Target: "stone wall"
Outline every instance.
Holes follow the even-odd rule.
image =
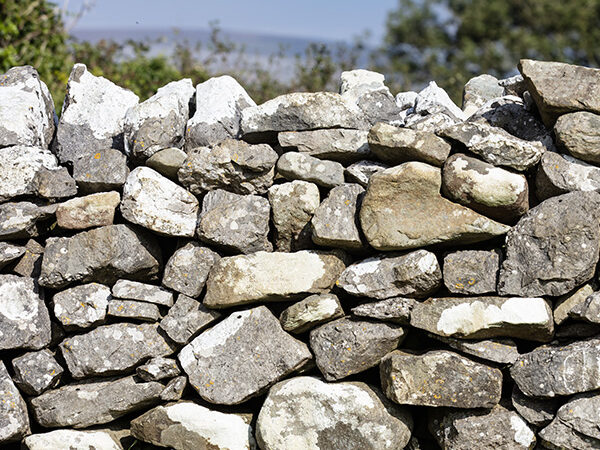
[[[0,77],[0,445],[4,448],[49,449],[139,449],[160,446],[178,449],[453,449],[600,448],[600,293],[597,286],[600,224],[600,70],[524,59],[519,65],[520,75],[502,81],[485,74],[467,82],[461,109],[433,82],[420,92],[390,93],[381,74],[360,70],[342,73],[339,93],[292,93],[257,106],[235,79],[224,75],[193,87],[189,79],[169,83],[146,101],[77,65],[73,68],[59,121],[47,88],[32,67],[16,67]]]

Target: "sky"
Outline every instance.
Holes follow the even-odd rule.
[[[302,0],[298,1],[278,0],[116,0],[96,0],[95,6],[78,21],[74,29],[141,28],[152,28],[171,29],[175,27],[183,29],[207,29],[210,21],[217,20],[221,29],[279,36],[300,37],[314,39],[349,41],[366,31],[370,32],[369,42],[380,43],[384,33],[387,13],[397,7],[399,0]],[[68,9],[75,12],[84,0],[69,0]],[[64,5],[62,1],[54,0],[60,5]]]

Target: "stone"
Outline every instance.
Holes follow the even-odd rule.
[[[265,450],[301,448],[314,450],[321,449],[404,449],[410,439],[413,424],[409,411],[391,403],[375,388],[361,382],[325,383],[317,378],[302,376],[283,381],[272,387],[260,411],[256,426],[256,437],[260,448]]]
[[[394,297],[375,302],[367,303],[357,306],[351,309],[352,315],[359,318],[396,323],[403,325],[409,325],[410,315],[416,303],[415,299],[400,297]]]
[[[600,235],[597,211],[600,204],[600,195],[595,192],[574,192],[550,198],[531,209],[508,233],[506,239],[506,256],[501,269],[498,284],[498,293],[502,295],[541,296],[541,295],[560,296],[585,283],[593,277],[599,254],[598,242]]]
[[[54,135],[56,116],[52,97],[45,83],[41,80],[37,71],[32,66],[21,66],[12,68],[0,76],[0,147],[9,147],[15,145],[23,145],[44,148],[48,148]]]
[[[40,349],[47,346],[50,342],[51,336],[49,313],[45,304],[43,294],[34,279],[12,275],[0,275],[0,350],[17,349]]]
[[[29,395],[39,395],[46,390],[57,386],[64,371],[62,367],[56,360],[51,351],[46,348],[40,351],[27,353],[12,360],[12,366],[15,374],[13,378],[18,387],[25,393]]]
[[[415,102],[414,110],[416,114],[423,116],[430,116],[439,113],[446,115],[456,121],[461,121],[466,120],[467,116],[450,98],[446,92],[433,81],[431,81],[426,87],[419,92]]]
[[[242,111],[247,108],[257,106],[239,83],[233,77],[225,76],[215,77],[197,85],[195,98],[196,106],[194,115],[187,123],[185,150],[189,153],[195,147],[212,145],[231,138],[237,139],[241,136],[240,123]]]
[[[292,300],[303,294],[324,293],[329,291],[345,267],[344,261],[334,253],[311,251],[300,251],[295,253],[271,252],[257,252],[250,255],[243,255],[221,258],[211,269],[206,287],[206,294],[203,301],[204,305],[210,308],[224,308],[266,301]]]
[[[353,163],[371,156],[371,152],[367,140],[368,131],[364,130],[342,129],[325,129],[302,131],[280,132],[278,136],[279,145],[287,151],[295,151],[321,159],[331,160],[346,164]]]
[[[488,101],[504,95],[504,87],[499,84],[499,80],[497,78],[487,74],[484,74],[470,79],[464,86],[462,100],[462,109],[465,115],[468,117],[472,116],[476,111]]]
[[[445,286],[450,293],[475,295],[495,293],[498,274],[500,267],[501,252],[497,250],[463,250],[449,253],[444,256],[443,263],[443,278]]]
[[[204,196],[196,230],[198,237],[203,241],[213,245],[223,247],[229,250],[247,254],[259,251],[272,251],[273,247],[268,238],[269,231],[270,205],[266,198],[256,195],[240,195],[220,189],[209,192]]]
[[[449,115],[442,112],[437,112],[433,114],[424,115],[424,116],[414,113],[414,107],[403,112],[407,114],[407,116],[403,124],[399,123],[397,124],[414,130],[435,133],[447,127],[449,127],[461,122]]]
[[[536,197],[542,201],[548,198],[575,191],[600,191],[600,168],[586,163],[573,157],[552,152],[546,152],[540,161],[536,175]]]
[[[435,254],[426,250],[418,250],[404,254],[390,254],[371,257],[348,266],[341,275],[336,285],[351,295],[380,299],[398,296],[418,297],[426,297],[433,293],[441,286],[442,276],[441,270]]]
[[[113,438],[109,432],[101,431],[81,431],[66,429],[62,429],[43,433],[39,433],[28,436],[22,441],[23,448],[27,450],[70,449],[93,450],[122,450],[123,447]]]
[[[142,301],[164,306],[172,306],[174,299],[173,293],[168,290],[158,286],[122,279],[116,282],[112,288],[112,295],[117,298]]]
[[[185,295],[180,295],[175,303],[169,310],[167,314],[161,321],[159,326],[168,336],[173,341],[181,345],[185,345],[199,333],[222,316],[218,311],[208,309],[198,301]]]
[[[278,251],[285,252],[300,250],[312,247],[311,230],[310,221],[320,204],[320,193],[316,184],[298,180],[276,185],[269,188],[268,197],[271,207],[273,223],[275,227],[275,246]]]
[[[354,182],[359,184],[366,188],[370,178],[373,174],[389,168],[388,165],[373,161],[363,160],[346,167],[344,172],[347,180],[350,182]]]
[[[474,410],[470,411],[444,410],[434,413],[429,422],[429,429],[436,439],[441,448],[460,450],[480,449],[485,450],[506,449],[517,450],[521,449],[525,450],[535,448],[536,440],[534,430],[515,412],[507,409],[497,404],[490,410]]]
[[[8,264],[20,258],[26,252],[26,248],[14,245],[4,242],[0,242],[0,268],[4,267]]]
[[[175,181],[178,181],[178,171],[183,165],[188,155],[182,150],[178,148],[171,147],[165,149],[159,150],[146,160],[145,164],[149,167],[155,170],[162,175]]]
[[[160,400],[165,401],[176,401],[181,399],[183,395],[183,392],[187,385],[187,376],[179,376],[172,379],[168,382],[166,386],[163,390],[160,395]]]
[[[59,349],[73,378],[78,379],[94,376],[108,376],[132,371],[139,364],[150,357],[167,356],[175,352],[175,346],[165,338],[158,328],[158,324],[148,324],[117,323],[108,325],[102,325],[84,334],[69,336],[59,344]]]
[[[540,160],[546,148],[540,141],[527,141],[512,135],[501,128],[491,126],[485,123],[475,122],[466,122],[447,127],[440,130],[438,134],[446,138],[462,143],[468,150],[494,166],[504,166],[523,172],[535,166]]]
[[[33,203],[27,202],[8,202],[0,205],[0,239],[4,239],[8,240],[15,239],[22,239],[30,237],[35,237],[45,233],[46,230],[43,222],[53,217],[56,210],[56,206],[51,206],[40,207]]]
[[[339,90],[342,95],[350,93],[354,90],[361,89],[377,90],[385,88],[384,82],[385,80],[385,76],[377,72],[363,69],[358,69],[354,70],[344,71],[340,74],[340,86]]]
[[[310,346],[315,356],[315,363],[327,381],[335,381],[366,370],[377,365],[385,355],[397,348],[406,335],[406,331],[399,325],[390,323],[382,323],[346,318],[341,318],[318,327],[310,332]]]
[[[331,188],[340,185],[344,183],[344,168],[339,162],[323,160],[298,152],[287,152],[282,155],[277,162],[277,172],[285,178],[291,181],[296,179],[311,182],[325,188]]]
[[[255,448],[252,426],[242,415],[234,414],[228,414],[212,410],[192,402],[187,401],[168,405],[158,406],[131,421],[131,433],[137,439],[162,447],[168,447],[175,450],[200,449],[223,449],[250,450]]]
[[[189,116],[189,105],[195,91],[190,78],[171,82],[157,90],[156,94],[141,103],[136,104],[127,110],[124,119],[124,146],[126,153],[136,160],[146,160],[158,151],[170,147],[183,148],[186,127]]]
[[[382,388],[388,398],[399,404],[439,407],[466,408],[491,408],[499,402],[502,389],[502,374],[500,370],[476,362],[450,351],[440,350],[430,351],[421,355],[417,355],[395,350],[383,358],[380,365],[380,373]]]
[[[575,316],[575,312],[579,310],[589,296],[593,294],[596,286],[592,283],[586,283],[575,291],[558,298],[554,307],[554,320],[556,325],[560,325],[568,319]]]
[[[36,183],[37,174],[44,169],[57,169],[57,161],[55,156],[48,150],[36,147],[20,146],[10,147],[0,148],[0,202],[5,202],[16,197],[33,195],[37,194]]]
[[[215,189],[223,189],[240,194],[264,194],[273,183],[275,171],[274,167],[277,161],[278,155],[269,145],[264,144],[252,145],[245,142],[229,139],[210,147],[199,147],[188,152],[188,156],[179,170],[178,174],[179,182],[195,195],[201,195],[208,191]]]
[[[72,162],[80,156],[93,154],[100,148],[114,148],[120,150],[124,148],[123,136],[126,111],[137,104],[140,99],[132,92],[118,86],[105,78],[92,75],[84,64],[74,64],[67,85],[67,92],[57,129],[54,151],[61,163]]]
[[[42,260],[44,249],[39,243],[32,239],[29,239],[25,245],[25,252],[13,269],[13,272],[19,275],[26,277],[38,278],[40,274]]]
[[[311,220],[313,242],[318,245],[351,250],[364,248],[365,244],[362,241],[358,223],[358,211],[365,189],[360,185],[347,183],[333,188],[316,210]]]
[[[408,91],[406,92],[401,92],[396,95],[395,99],[398,107],[403,111],[409,109],[414,108],[417,99],[419,94],[413,91]]]
[[[205,285],[210,270],[215,263],[220,259],[220,255],[208,248],[195,241],[190,241],[179,247],[173,254],[166,264],[162,281],[163,286],[194,298],[199,297]]]
[[[157,278],[161,265],[160,249],[152,236],[139,232],[127,225],[120,224],[96,228],[86,232],[82,232],[69,238],[48,238],[44,254],[39,282],[42,286],[57,289],[63,288],[75,282],[84,282],[96,281],[102,283],[111,284],[120,278],[125,277],[135,279],[153,280]]]
[[[498,84],[503,87],[504,87],[506,96],[507,95],[522,96],[527,88],[523,77],[520,73],[511,77],[506,78],[498,80]]]
[[[120,378],[94,379],[75,382],[47,392],[30,400],[31,411],[37,423],[46,428],[64,427],[85,428],[110,422],[125,415],[158,403],[160,394],[164,387],[160,382],[144,382],[132,376]]]
[[[513,364],[519,358],[519,352],[516,343],[510,339],[467,340],[454,338],[444,337],[430,333],[427,334],[429,336],[448,345],[448,346],[465,354],[477,357],[477,358],[501,364]]]
[[[516,385],[512,389],[511,402],[514,408],[528,423],[537,427],[542,427],[548,425],[554,418],[559,405],[557,399],[538,398],[525,396]]]
[[[486,216],[498,221],[512,223],[529,210],[529,192],[527,180],[523,175],[517,174],[460,153],[449,157],[444,164],[442,171],[442,193],[450,199]]]
[[[484,241],[507,232],[509,227],[491,220],[467,208],[449,201],[441,196],[440,191],[442,182],[441,169],[419,162],[409,162],[374,174],[371,178],[359,214],[362,229],[370,245],[379,250],[402,250],[440,243],[464,244]]]
[[[79,190],[83,193],[90,193],[117,190],[121,190],[126,181],[129,174],[126,155],[117,149],[109,148],[96,150],[94,154],[86,154],[82,155],[73,161],[73,177],[76,181]]]
[[[212,328],[202,333],[180,351],[178,359],[191,384],[201,397],[210,403],[230,405],[238,404],[263,393],[273,384],[302,367],[312,356],[307,346],[284,332],[277,318],[263,305],[252,309],[235,312]]]
[[[130,222],[142,226],[160,234],[170,236],[193,237],[198,215],[199,203],[196,197],[180,186],[149,167],[137,167],[129,175],[123,189],[123,196],[120,206],[120,210],[124,218]]]
[[[583,111],[563,115],[559,117],[554,126],[554,132],[556,139],[558,145],[576,158],[594,164],[600,163],[600,115]]]
[[[595,292],[590,295],[582,302],[575,306],[569,313],[570,317],[576,320],[581,320],[586,321],[591,323],[600,324],[600,292]]]
[[[368,138],[368,144],[375,157],[387,164],[396,165],[411,161],[419,161],[431,164],[435,166],[442,166],[449,154],[451,149],[451,145],[443,139],[428,131],[417,131],[407,128],[401,128],[385,123],[378,123],[369,131]]]
[[[600,376],[597,368],[600,363],[600,339],[593,338],[574,342],[566,345],[557,344],[539,347],[528,353],[521,355],[510,370],[510,374],[520,390],[527,396],[542,397],[551,397],[569,395],[599,389],[600,385]]]
[[[168,378],[172,378],[181,374],[176,360],[174,359],[162,357],[156,357],[151,359],[136,369],[136,373],[143,381],[156,381]]]
[[[56,213],[57,224],[62,228],[79,230],[93,227],[111,225],[113,224],[115,211],[119,204],[121,199],[119,193],[115,191],[93,194],[75,198],[59,204]]]
[[[34,188],[37,195],[45,199],[54,200],[73,197],[78,193],[76,181],[71,176],[66,167],[60,167],[49,169],[43,166],[37,172],[33,181]]]
[[[89,328],[104,323],[107,311],[108,303],[111,298],[111,290],[107,286],[96,283],[83,284],[85,285],[76,286],[55,294],[52,300],[54,315],[67,331]]]
[[[158,306],[155,304],[131,300],[113,299],[108,302],[107,315],[111,317],[140,320],[144,321],[153,322],[160,320],[161,315]]]
[[[291,333],[298,334],[308,331],[321,324],[332,320],[344,316],[344,312],[337,296],[333,294],[323,294],[321,295],[311,295],[287,308],[282,312],[279,319],[284,330]]]
[[[438,335],[471,339],[476,338],[511,337],[542,342],[547,342],[552,338],[554,330],[554,324],[551,306],[548,301],[542,298],[496,297],[471,297],[465,298],[431,298],[421,303],[417,303],[412,310],[410,324],[414,327],[425,330]]]
[[[530,93],[545,124],[549,128],[553,126],[558,116],[577,111],[586,111],[594,113],[600,113],[600,70],[557,62],[536,61],[527,59],[522,59],[517,66],[524,78],[527,88]],[[577,83],[569,82],[577,79]]]
[[[25,436],[31,433],[27,406],[21,395],[12,380],[3,362],[0,362],[0,444],[7,444],[11,442],[18,442]]]

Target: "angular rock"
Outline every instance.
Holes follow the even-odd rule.
[[[383,358],[380,365],[380,372],[382,387],[387,397],[397,403],[414,405],[438,407],[469,408],[491,408],[499,402],[502,389],[502,374],[500,370],[473,361],[450,351],[430,351],[421,355],[415,355],[396,350]]]
[[[299,302],[294,304],[286,309],[282,312],[279,319],[284,330],[291,333],[298,334],[309,330],[323,323],[343,316],[344,312],[337,296],[332,294],[324,294],[320,295],[312,295]]]
[[[277,162],[277,173],[289,180],[302,180],[314,183],[325,188],[331,188],[340,185],[344,183],[344,168],[340,163],[333,161],[321,160],[305,154],[296,152],[287,152],[282,155]]]
[[[465,115],[468,117],[472,116],[480,107],[490,100],[504,95],[504,87],[501,86],[498,79],[488,74],[484,74],[470,79],[464,86],[462,100],[462,109]]]
[[[216,144],[224,140],[240,137],[240,127],[241,113],[245,108],[257,106],[255,102],[251,99],[242,86],[233,77],[225,76],[215,77],[197,85],[195,94],[196,106],[194,116],[187,122],[186,143],[185,149],[188,153],[192,148]]]
[[[113,317],[141,320],[151,322],[155,322],[159,320],[161,316],[158,306],[154,304],[131,300],[113,299],[108,302],[107,315]]]
[[[500,260],[501,254],[499,250],[465,250],[448,253],[444,256],[443,265],[443,273],[444,285],[451,293],[476,295],[478,294],[495,293],[498,274],[500,267]]]
[[[404,127],[419,131],[435,133],[447,127],[449,127],[461,122],[446,114],[441,112],[423,116],[418,114],[414,114],[414,109],[410,109],[405,111],[408,114],[404,122]]]
[[[77,195],[77,187],[76,182],[71,176],[67,168],[63,167],[49,169],[43,166],[42,166],[36,175],[33,181],[35,191],[38,196],[51,200],[61,199],[71,197]]]
[[[414,113],[424,116],[430,116],[439,113],[446,115],[456,121],[461,121],[466,120],[466,115],[450,98],[446,92],[433,81],[431,81],[424,89],[419,92],[415,102]]]
[[[23,202],[13,203],[5,203],[0,205],[0,239],[19,239],[31,237],[35,237],[45,232],[42,222],[53,217],[56,210],[56,206],[50,205],[51,206],[40,207],[33,203],[27,202]]]
[[[576,112],[574,113],[566,114],[559,117],[554,126],[554,131],[556,138],[557,144],[573,156],[582,160],[595,164],[600,163],[600,115],[587,112]]]
[[[166,378],[172,378],[180,374],[179,368],[175,359],[160,357],[156,357],[151,359],[141,366],[136,369],[136,373],[143,381],[157,381]]]
[[[311,251],[300,251],[293,253],[279,253],[259,252],[249,255],[244,255],[222,258],[213,266],[209,275],[204,303],[208,308],[227,308],[240,305],[268,301],[293,300],[302,294],[321,293],[329,291],[345,267],[343,260],[334,253]]]
[[[57,168],[57,161],[55,156],[48,150],[35,147],[21,146],[14,146],[12,147],[0,148],[0,201],[3,202],[19,196],[28,195],[33,195],[37,193],[35,180],[38,173],[45,168],[48,169],[53,169]]]
[[[510,369],[511,376],[521,391],[527,396],[544,397],[551,397],[574,394],[599,389],[600,385],[600,374],[598,370],[600,363],[600,338],[578,341],[565,345],[555,345],[539,347],[528,353],[522,355]]]
[[[73,161],[73,177],[76,181],[81,192],[86,193],[90,193],[116,190],[120,190],[125,183],[129,174],[126,155],[120,151],[112,148],[108,148],[98,150],[93,153],[82,155]]]
[[[268,239],[270,212],[270,205],[268,200],[258,195],[241,195],[218,189],[206,194],[203,199],[201,212],[198,218],[197,235],[203,241],[217,246],[221,246],[233,251],[247,254],[259,251],[272,251],[273,247]]]
[[[348,166],[345,170],[345,175],[348,181],[357,183],[365,187],[367,187],[370,178],[373,174],[386,169],[390,167],[388,165],[373,161],[363,160]]]
[[[32,239],[29,239],[25,246],[25,253],[13,269],[13,272],[22,276],[35,278],[39,277],[44,249],[39,243]]]
[[[3,362],[0,362],[0,444],[5,444],[21,440],[25,436],[31,433],[27,406],[13,382]]]
[[[189,152],[187,157],[178,172],[179,182],[195,195],[200,195],[210,190],[217,189],[223,189],[240,194],[264,194],[273,183],[274,175],[274,167],[277,161],[278,155],[271,147],[265,144],[252,145],[245,142],[229,139],[210,147],[199,147]]]
[[[493,221],[442,197],[440,193],[441,183],[441,169],[419,162],[409,162],[374,174],[371,179],[360,210],[360,218],[362,229],[369,243],[378,250],[401,250],[439,243],[463,244],[482,241],[507,232],[509,227]]]
[[[26,252],[26,248],[17,246],[4,242],[0,242],[0,268],[2,268],[8,264],[14,261],[20,257]]]
[[[172,147],[157,151],[144,163],[149,167],[155,170],[162,175],[175,181],[178,181],[178,171],[183,165],[188,155],[181,149]]]
[[[52,300],[54,315],[62,324],[66,330],[74,330],[92,327],[104,322],[107,311],[108,303],[111,298],[111,290],[106,286],[96,283],[90,283],[71,288],[55,294]]]
[[[175,350],[175,346],[158,331],[158,324],[146,324],[116,323],[109,325],[103,325],[84,334],[71,336],[61,342],[59,346],[62,355],[73,378],[78,379],[96,375],[107,376],[131,371],[141,362],[150,357],[171,355]]]
[[[527,90],[523,76],[520,73],[511,77],[506,78],[498,80],[500,86],[504,87],[505,91],[505,95],[523,96],[521,95]]]
[[[481,359],[501,364],[513,364],[519,356],[519,352],[516,343],[510,339],[493,339],[477,341],[478,340],[466,340],[439,336],[434,334],[428,333],[429,336],[446,344],[450,347],[463,353],[474,356]]]
[[[56,213],[57,223],[61,228],[78,230],[99,226],[113,225],[115,211],[120,202],[120,194],[114,190],[110,192],[93,194],[87,196],[74,198],[58,205]]]
[[[340,129],[321,129],[319,130],[283,132],[278,134],[278,139],[279,145],[285,149],[293,150],[305,154],[321,159],[325,159],[335,161],[342,163],[353,163],[372,155],[367,140],[368,131],[364,130]]]
[[[406,128],[401,128],[385,123],[378,123],[369,131],[368,138],[369,147],[375,156],[380,160],[391,165],[396,165],[411,161],[419,161],[428,163],[437,166],[442,166],[449,154],[451,149],[451,145],[443,139],[430,132],[424,131],[417,131]]]
[[[554,418],[559,405],[557,399],[551,399],[530,397],[526,396],[519,390],[517,386],[514,386],[511,397],[511,402],[516,411],[529,423],[537,427],[545,426],[549,424]]]
[[[22,445],[24,449],[29,450],[68,449],[103,450],[122,450],[123,447],[112,437],[110,433],[102,431],[79,431],[67,429],[62,429],[44,433],[39,433],[28,436],[23,440]]]
[[[592,323],[600,324],[600,292],[595,292],[589,296],[582,302],[578,305],[570,312],[570,316],[576,319],[583,320]]]
[[[379,321],[383,321],[397,323],[403,325],[408,325],[411,311],[416,303],[416,301],[410,298],[399,297],[395,297],[375,302],[362,304],[351,309],[352,315],[364,319],[373,319]]]
[[[403,112],[414,107],[419,94],[413,91],[408,91],[406,92],[401,92],[397,94],[395,98],[397,105]]]
[[[211,403],[231,405],[241,403],[266,391],[270,386],[304,365],[312,356],[306,345],[285,333],[276,317],[264,305],[249,310],[235,312],[215,326],[199,335],[179,353],[178,360],[189,378],[190,383],[202,398]]]
[[[599,252],[600,227],[598,221],[598,208],[600,204],[600,194],[593,192],[574,192],[548,199],[532,209],[508,232],[506,240],[506,256],[501,269],[498,284],[498,292],[503,295],[538,296],[545,295],[556,296],[563,295],[591,279],[594,274]]]
[[[181,148],[184,143],[184,138],[189,115],[189,105],[194,93],[194,88],[190,79],[185,79],[171,82],[157,90],[156,94],[143,102],[135,105],[128,109],[124,118],[124,149],[133,158],[137,160],[146,160],[159,150],[171,147]]]
[[[317,378],[309,377],[297,377],[279,383],[272,387],[260,411],[256,427],[256,438],[261,448],[266,450],[299,448],[315,450],[328,448],[335,449],[398,449],[405,448],[409,441],[412,429],[412,420],[408,411],[388,401],[378,390],[360,382],[325,383]]]
[[[167,385],[161,393],[159,398],[163,401],[176,401],[182,399],[183,392],[187,385],[187,376],[179,376],[170,380]]]
[[[124,148],[123,137],[125,116],[128,109],[136,105],[139,100],[136,94],[126,89],[121,88],[105,78],[92,75],[84,64],[74,64],[67,85],[67,92],[57,130],[54,151],[62,163],[72,162],[79,157],[92,154],[101,148],[115,148],[120,150]]]
[[[317,185],[305,181],[295,180],[291,182],[275,185],[269,188],[268,196],[272,212],[272,218],[276,231],[275,245],[278,251],[287,252],[299,250],[312,247],[310,220],[320,204],[320,194]]]
[[[44,300],[43,295],[34,279],[12,275],[0,275],[0,350],[15,349],[40,349],[48,345],[51,339],[50,318]]]
[[[31,400],[31,408],[34,418],[41,426],[49,428],[61,427],[86,428],[95,425],[107,423],[127,414],[158,403],[160,394],[164,387],[160,382],[144,382],[132,376],[122,378],[111,378],[99,380],[88,380],[77,382],[46,392]]]
[[[27,353],[12,360],[12,364],[15,374],[13,378],[18,387],[28,395],[39,395],[46,390],[57,386],[64,371],[62,367],[56,360],[51,351],[46,348],[40,351]]]
[[[90,231],[79,233],[70,238],[48,238],[45,250],[39,282],[42,286],[59,289],[77,281],[84,282],[94,281],[110,284],[123,277],[148,280],[156,279],[161,265],[160,249],[152,236],[138,232],[128,225],[119,224],[97,228]]]
[[[159,326],[168,336],[172,340],[178,344],[182,345],[186,344],[202,330],[221,317],[221,313],[214,310],[209,310],[200,302],[185,295],[180,295],[175,303],[169,310],[167,314],[161,321]]]
[[[559,298],[556,301],[553,314],[556,325],[559,325],[575,315],[574,313],[580,309],[581,305],[583,305],[588,297],[594,292],[595,285],[592,283],[586,283],[575,291]]]
[[[336,285],[352,295],[381,299],[397,296],[426,297],[434,292],[441,286],[442,276],[441,270],[435,254],[426,250],[419,250],[400,255],[394,254],[375,256],[353,264],[347,267],[341,275]]]
[[[198,200],[193,195],[183,188],[152,169],[145,167],[138,167],[130,173],[123,188],[123,196],[120,207],[120,211],[125,219],[135,224],[140,225],[158,233],[169,236],[182,236],[193,237],[197,220],[199,205]]]
[[[227,414],[209,409],[203,406],[190,402],[179,402],[174,404],[156,407],[131,421],[131,433],[137,439],[162,447],[168,447],[175,450],[200,449],[223,449],[250,450],[255,448],[252,428],[243,416],[235,414]]]
[[[332,188],[327,197],[316,210],[311,220],[313,242],[322,246],[346,249],[359,249],[365,246],[361,239],[361,234],[358,227],[358,211],[365,189],[357,184],[343,184]]]
[[[567,155],[563,155],[552,152],[546,152],[540,161],[536,175],[536,197],[540,200],[544,200],[551,197],[560,195],[574,191],[600,191],[600,168],[591,165]]]
[[[205,285],[210,270],[215,263],[220,259],[219,255],[210,249],[194,241],[190,241],[177,249],[170,258],[165,266],[164,274],[162,280],[162,285],[193,298],[199,297]]]
[[[152,303],[165,306],[173,306],[173,293],[161,287],[134,281],[126,280],[118,280],[112,288],[112,295],[117,298],[136,300]]]
[[[406,335],[406,331],[397,324],[373,322],[343,318],[324,324],[310,332],[310,346],[315,356],[315,363],[327,381],[339,380],[353,374],[362,372],[377,365],[385,355],[397,348]]]

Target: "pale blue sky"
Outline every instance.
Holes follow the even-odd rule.
[[[302,0],[298,1],[268,0],[97,0],[95,7],[78,22],[76,29],[103,28],[159,28],[170,29],[174,27],[204,29],[208,28],[209,21],[218,20],[221,28],[236,31],[246,31],[255,33],[301,37],[314,39],[349,40],[367,30],[371,33],[371,42],[379,42],[383,36],[387,12],[397,7],[398,0]],[[74,11],[83,0],[70,0],[69,9]],[[55,0],[59,4],[63,3]]]

